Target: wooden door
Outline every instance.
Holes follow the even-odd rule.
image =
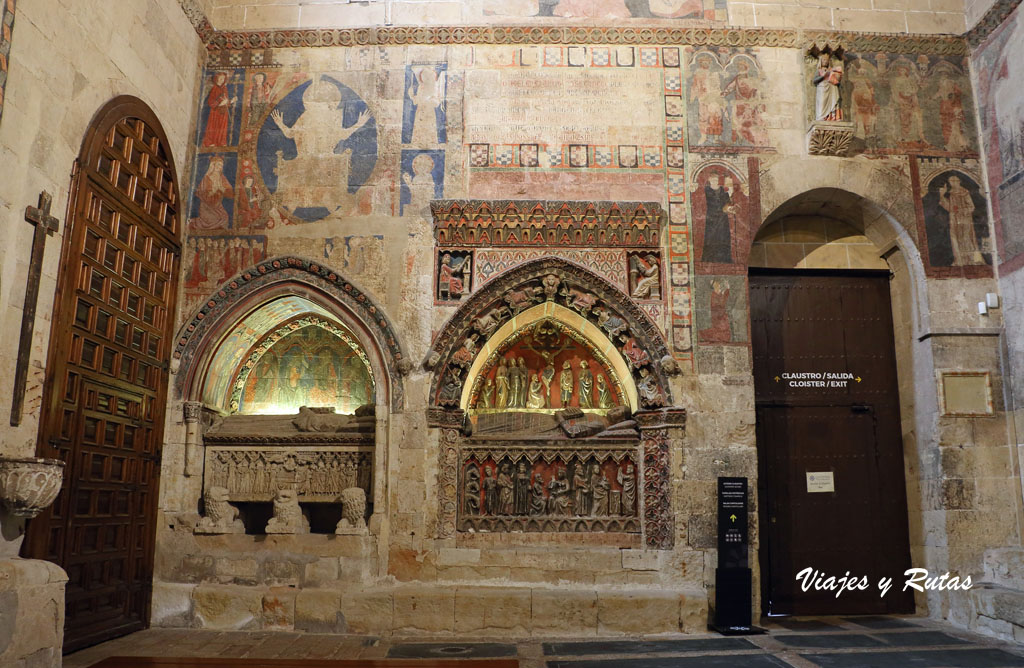
[[[913,612],[913,596],[900,591],[903,572],[910,567],[906,498],[894,344],[887,272],[764,271],[750,274],[750,298],[756,401],[761,541],[760,558],[764,613],[805,615]],[[804,591],[796,577],[806,566],[832,577],[867,576],[869,588],[861,592]],[[883,598],[877,584],[883,576],[893,578],[894,585]]]
[[[101,110],[88,132],[73,177],[50,340],[38,450],[40,455],[59,458],[66,462],[64,485],[53,507],[29,523],[24,555],[53,561],[67,570],[65,652],[147,627],[151,591],[158,482],[180,250],[177,181],[165,136],[155,116],[135,98],[117,98]]]

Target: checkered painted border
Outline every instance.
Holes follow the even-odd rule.
[[[616,169],[661,170],[664,162],[663,147],[652,145],[619,145],[615,146],[601,145],[573,144],[554,146],[535,143],[521,144],[503,144],[471,143],[467,145],[471,168],[532,168],[555,169]]]
[[[5,90],[8,74],[10,53],[15,12],[15,0],[0,0],[0,37],[0,119],[2,119],[5,97]]]

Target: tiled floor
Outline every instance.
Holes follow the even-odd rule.
[[[430,643],[421,638],[378,637],[259,632],[227,632],[151,629],[66,656],[64,668],[85,668],[108,656],[153,656],[318,659],[423,658],[519,658],[521,668],[613,668],[626,665],[635,668],[873,668],[981,668],[1024,667],[1024,647],[975,636],[932,621],[916,618],[863,617],[859,618],[819,618],[811,620],[784,620],[767,625],[768,635],[726,638],[715,634],[634,639],[571,639],[547,640],[475,639],[440,639]]]

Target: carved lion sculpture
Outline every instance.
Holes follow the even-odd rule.
[[[341,494],[343,516],[336,528],[336,534],[360,534],[365,533],[367,529],[365,521],[366,501],[366,493],[361,487],[351,487],[343,490]]]
[[[212,534],[229,533],[244,533],[244,526],[239,517],[240,511],[229,503],[229,492],[226,488],[218,486],[212,486],[206,490],[204,496],[205,516],[201,518],[196,528],[196,533],[208,533]]]
[[[293,489],[280,489],[273,500],[273,516],[269,521],[265,530],[267,534],[293,534],[309,532],[309,523],[303,514],[299,505],[297,492]]]

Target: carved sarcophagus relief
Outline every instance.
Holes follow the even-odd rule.
[[[494,442],[469,442],[460,449],[460,500],[458,528],[462,531],[589,532],[593,531],[640,533],[637,499],[638,484],[637,441],[603,444],[589,443],[569,446],[563,442],[498,444]]]

